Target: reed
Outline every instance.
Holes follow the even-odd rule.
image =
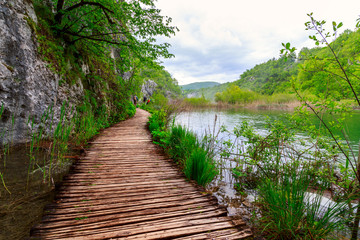
[[[258,205],[260,208],[260,216],[256,223],[257,228],[266,236],[270,239],[338,239],[333,233],[338,230],[342,229],[344,225],[344,219],[342,215],[346,203],[338,203],[328,204],[325,208],[321,204],[321,194],[314,198],[310,198],[306,192],[310,184],[310,179],[308,174],[305,170],[299,171],[291,170],[292,172],[284,173],[277,182],[267,178],[263,180],[258,189],[259,193]]]
[[[184,127],[179,125],[175,125],[177,126],[173,126],[170,130],[170,133],[168,141],[167,151],[172,158],[177,162],[179,163],[182,168],[184,168],[186,161],[190,156],[193,151],[198,148],[199,148],[199,143],[195,135],[190,131]]]
[[[186,177],[189,179],[195,180],[199,185],[204,186],[211,182],[218,173],[218,171],[216,167],[212,158],[210,158],[208,152],[204,149],[200,147],[198,147],[192,151],[191,155],[186,159],[185,164],[184,172]]]

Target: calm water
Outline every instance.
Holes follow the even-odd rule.
[[[72,160],[65,160],[60,163],[52,162],[52,172],[50,178],[47,174],[44,178],[43,170],[48,171],[50,165],[48,151],[44,149],[37,151],[34,155],[34,160],[30,161],[29,154],[29,148],[24,145],[12,147],[9,154],[0,156],[0,172],[3,176],[7,188],[6,190],[2,182],[0,182],[0,240],[21,239],[28,239],[31,227],[41,220],[43,209],[46,204],[50,203],[54,196],[55,190],[55,184],[61,182],[62,178],[68,171],[72,163]]]
[[[212,134],[217,133],[221,125],[224,125],[230,132],[238,125],[245,121],[249,122],[259,134],[266,134],[267,132],[265,126],[267,118],[274,119],[280,119],[282,115],[290,113],[290,112],[279,110],[260,110],[239,109],[235,110],[220,111],[210,110],[205,110],[179,113],[176,117],[175,123],[185,126],[194,132],[199,136],[203,136],[205,134]],[[221,161],[220,166],[221,174],[215,179],[210,188],[221,204],[227,206],[230,215],[240,214],[244,214],[244,213],[247,203],[252,201],[253,197],[251,194],[246,198],[239,195],[234,188],[235,179],[232,177],[231,169],[235,167],[237,163],[229,160]],[[352,147],[357,153],[360,136],[360,112],[358,111],[353,114],[346,122],[346,128],[350,134],[349,137]],[[234,139],[234,137],[225,133],[220,133],[219,138],[223,140]],[[241,142],[246,143],[246,138],[240,138]],[[299,138],[304,138],[305,136],[298,135]]]

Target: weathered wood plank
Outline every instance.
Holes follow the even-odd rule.
[[[117,219],[113,219],[109,221],[103,221],[85,224],[82,224],[79,230],[77,226],[71,225],[66,227],[58,228],[53,228],[47,231],[47,236],[54,236],[61,237],[68,236],[70,232],[72,237],[92,234],[96,228],[97,233],[102,232],[107,232],[110,230],[105,228],[114,227],[109,231],[113,231],[116,227],[118,230],[120,225],[122,229],[134,229],[148,226],[152,226],[153,228],[165,225],[165,224],[176,223],[198,219],[204,219],[223,216],[226,216],[226,211],[212,207],[202,209],[196,209],[188,210],[184,211],[172,212],[168,214],[159,214],[144,216],[139,216],[127,218]],[[38,230],[37,232],[38,234],[45,230]],[[78,230],[74,233],[75,228]]]

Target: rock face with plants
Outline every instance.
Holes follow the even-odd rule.
[[[133,1],[98,0],[90,1],[51,0],[44,1],[35,0],[16,0],[12,1],[0,1],[0,72],[0,144],[4,145],[29,141],[34,132],[42,132],[43,136],[51,137],[58,122],[75,118],[74,129],[95,133],[100,129],[132,115],[135,110],[130,100],[132,95],[141,93],[142,78],[136,77],[143,68],[159,67],[156,62],[159,57],[167,58],[172,56],[167,50],[168,44],[155,42],[155,36],[161,35],[169,37],[178,29],[170,25],[171,18],[161,16],[153,1]],[[74,133],[78,135],[86,133]]]
[[[66,101],[72,106],[78,104],[83,93],[83,87],[81,82],[76,78],[74,84],[70,85],[65,83],[60,85],[61,76],[52,71],[47,67],[48,63],[41,58],[38,53],[38,44],[35,33],[32,27],[37,24],[38,20],[33,7],[31,3],[20,0],[6,1],[1,3],[0,24],[1,22],[0,32],[1,36],[0,43],[0,104],[3,108],[0,124],[0,129],[3,129],[2,136],[2,143],[4,144],[11,140],[15,142],[22,142],[28,140],[26,133],[30,132],[30,127],[29,119],[34,120],[35,124],[38,124],[44,111],[52,106],[55,113],[55,117],[54,121],[58,122],[59,115],[62,102]]]

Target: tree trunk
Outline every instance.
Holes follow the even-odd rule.
[[[63,9],[64,3],[65,0],[58,0],[56,8],[56,12],[55,19],[56,24],[60,24],[62,19],[63,14],[62,14],[61,10]]]

